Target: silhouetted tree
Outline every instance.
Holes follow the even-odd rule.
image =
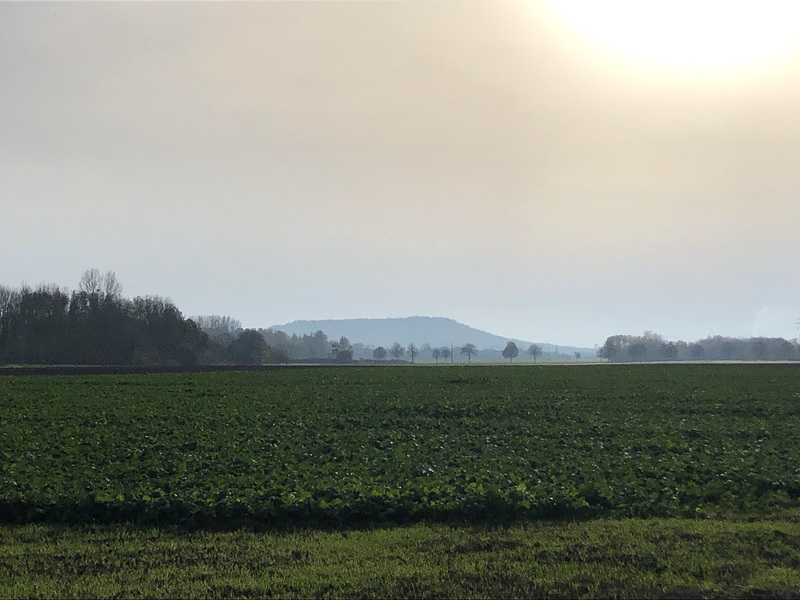
[[[413,342],[408,345],[407,351],[411,359],[411,363],[413,364],[415,358],[418,353],[418,349]]]
[[[201,316],[192,317],[192,320],[205,332],[211,337],[228,341],[232,340],[242,329],[241,322],[233,318],[227,316],[213,315]]]
[[[440,351],[441,355],[441,356],[445,361],[450,358],[451,358],[452,353],[449,347],[442,347]]]
[[[436,348],[432,350],[432,356],[438,365],[438,361],[441,356],[441,350],[438,348]]]
[[[257,365],[264,364],[269,354],[270,349],[263,337],[259,332],[253,329],[245,329],[232,341],[228,348],[229,357],[232,363],[243,365]]]
[[[378,360],[384,360],[388,354],[386,349],[382,346],[379,346],[373,350],[373,357]]]
[[[194,364],[203,357],[208,347],[208,337],[193,321],[184,319],[179,310],[168,301],[155,297],[124,299],[121,295],[121,286],[112,272],[101,275],[96,269],[83,273],[78,290],[71,292],[54,285],[41,285],[34,290],[24,286],[18,291],[0,286],[0,363],[85,364]]]
[[[475,345],[471,343],[467,343],[462,347],[460,351],[462,355],[468,355],[468,363],[471,363],[471,356],[477,354],[477,349]]]
[[[539,346],[535,344],[531,344],[528,349],[528,354],[530,354],[533,359],[534,362],[536,362],[537,357],[542,355],[542,350]]]
[[[394,342],[389,352],[393,359],[400,360],[404,356],[405,352],[405,348],[397,342]]]
[[[519,352],[517,345],[513,341],[509,341],[503,351],[503,357],[509,359],[510,362],[513,362],[513,359],[517,357]]]
[[[115,302],[121,299],[122,288],[115,275],[111,270],[102,275],[97,269],[90,269],[84,272],[79,283],[79,292],[87,295],[92,301],[95,306],[108,302]]]
[[[621,358],[625,347],[624,344],[624,340],[626,336],[620,335],[613,336],[610,336],[605,342],[602,348],[596,353],[599,358],[605,358],[610,362],[614,362]]]

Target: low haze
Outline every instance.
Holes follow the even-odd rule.
[[[701,57],[706,39],[690,55],[609,45],[555,2],[492,2],[0,3],[0,201],[2,209],[0,284],[52,282],[75,287],[84,269],[114,270],[127,295],[169,295],[185,314],[229,314],[251,328],[296,320],[423,315],[443,316],[503,336],[575,346],[601,345],[608,335],[654,330],[669,339],[694,340],[708,335],[796,337],[800,306],[800,57],[798,20],[785,43],[729,61]],[[789,4],[764,2],[758,19],[719,20],[722,33],[748,38],[750,22],[769,40],[772,28],[788,33],[778,8]],[[654,23],[635,13],[630,26],[646,32]],[[679,46],[681,35],[661,35]]]

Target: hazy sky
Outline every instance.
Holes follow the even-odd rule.
[[[671,339],[695,340],[710,334],[797,337],[800,291],[800,23],[779,12],[800,4],[753,2],[757,12],[729,19],[720,7],[706,15],[677,0],[648,15],[612,2],[602,16],[536,1],[482,2],[0,3],[0,284],[53,282],[74,287],[86,268],[115,271],[127,295],[169,295],[185,314],[225,314],[256,327],[302,319],[427,315],[450,317],[483,330],[533,341],[592,346],[613,334],[653,330]]]

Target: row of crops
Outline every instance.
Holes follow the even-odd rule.
[[[189,526],[230,526],[239,524],[345,526],[430,520],[489,522],[602,515],[657,516],[709,514],[724,511],[766,512],[797,505],[800,494],[800,368],[774,365],[598,365],[565,367],[365,367],[182,374],[0,377],[0,518],[11,521],[180,523]]]

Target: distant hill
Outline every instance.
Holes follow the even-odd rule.
[[[361,343],[367,346],[388,346],[395,342],[406,345],[412,342],[419,347],[426,343],[434,347],[451,346],[459,347],[467,343],[472,343],[479,349],[503,350],[510,339],[520,347],[520,351],[524,352],[532,342],[499,336],[466,325],[449,318],[415,316],[403,318],[372,318],[329,320],[300,320],[281,325],[273,325],[272,329],[283,331],[290,335],[312,334],[320,329],[331,339],[338,339],[344,336],[352,343]],[[594,349],[558,346],[558,350],[563,353],[579,352],[594,355]],[[550,343],[535,342],[546,352],[553,352],[557,346]]]

